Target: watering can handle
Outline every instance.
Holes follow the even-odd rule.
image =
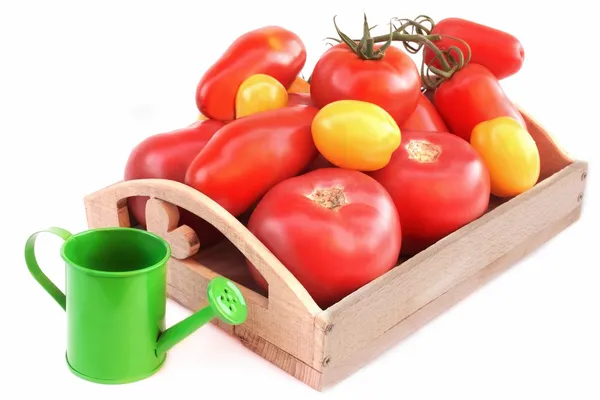
[[[66,296],[44,273],[39,266],[35,256],[35,244],[37,237],[40,233],[52,233],[60,237],[64,240],[67,240],[72,234],[63,228],[55,227],[50,227],[50,228],[36,232],[29,237],[25,245],[25,259],[28,269],[37,282],[45,289],[64,310],[66,310]]]

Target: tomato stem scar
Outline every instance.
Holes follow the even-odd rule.
[[[405,146],[408,153],[410,159],[420,163],[433,163],[437,161],[442,151],[440,146],[429,142],[425,140],[410,140]]]
[[[318,188],[316,189],[306,197],[318,205],[333,211],[337,210],[348,203],[346,198],[344,192],[343,188],[339,187],[331,187],[327,188]]]

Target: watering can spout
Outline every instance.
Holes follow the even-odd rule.
[[[244,298],[238,287],[232,282],[226,278],[219,276],[210,281],[207,288],[207,293],[208,305],[164,331],[158,338],[156,348],[156,355],[160,356],[207,323],[216,317],[229,324],[234,325],[242,324],[247,319],[247,306]]]

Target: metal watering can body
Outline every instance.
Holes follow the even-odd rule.
[[[171,250],[166,241],[153,233],[133,228],[100,228],[73,235],[61,228],[53,227],[30,236],[25,247],[25,257],[27,265],[32,275],[67,313],[67,343],[66,360],[73,373],[86,380],[101,383],[126,383],[144,379],[159,370],[166,358],[167,351],[214,318],[217,317],[230,324],[242,324],[247,318],[246,302],[238,288],[225,277],[217,277],[210,281],[207,289],[209,305],[165,330],[166,292],[166,269]],[[42,232],[54,233],[65,240],[61,250],[61,255],[66,265],[65,293],[59,290],[40,269],[34,254],[35,237]]]

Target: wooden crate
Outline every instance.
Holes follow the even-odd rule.
[[[135,224],[127,208],[127,198],[131,196],[151,196],[147,209],[148,229],[167,239],[173,248],[173,255],[168,266],[168,295],[191,311],[206,306],[205,292],[208,281],[218,275],[226,276],[240,285],[249,305],[248,321],[237,327],[216,323],[220,328],[237,337],[251,350],[317,390],[340,381],[468,295],[577,220],[580,215],[588,163],[571,159],[539,124],[523,113],[541,156],[541,174],[539,182],[529,191],[507,201],[493,198],[486,214],[408,260],[400,260],[398,266],[325,310],[320,309],[306,291],[290,273],[242,223],[202,193],[175,181],[155,179],[120,182],[85,197],[88,227],[92,228]],[[229,240],[210,248],[198,250],[198,242],[194,232],[187,226],[176,228],[179,216],[177,206],[189,210],[217,227]],[[258,290],[247,272],[244,257],[248,258],[259,270],[269,284],[268,295]]]

